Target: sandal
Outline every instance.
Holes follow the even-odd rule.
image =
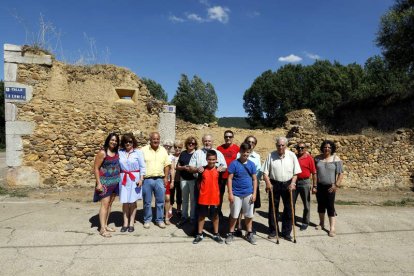
[[[115,232],[117,231],[113,228],[107,226],[105,230],[108,232]]]
[[[125,232],[130,228],[127,226],[122,226],[120,230],[120,232]]]
[[[318,225],[314,228],[317,230],[323,230],[324,228],[324,226],[322,225]]]
[[[108,238],[112,237],[112,235],[106,231],[102,231],[101,233],[100,231],[100,235],[103,237]]]

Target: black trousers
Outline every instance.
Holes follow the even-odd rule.
[[[330,193],[327,191],[333,186],[331,185],[323,185],[319,183],[318,182],[316,196],[318,204],[318,213],[323,213],[327,212],[328,216],[332,217],[336,216],[335,205],[334,207],[335,197],[335,193],[334,192]]]
[[[220,177],[219,181],[220,197],[220,203],[218,207],[218,211],[219,215],[223,215],[222,212],[222,205],[225,191],[227,184],[227,179],[221,179]]]
[[[273,187],[273,193],[275,199],[271,198],[271,193],[269,193],[269,215],[268,219],[269,229],[269,233],[274,233],[276,230],[276,226],[274,222],[274,217],[273,213],[272,200],[274,200],[274,202],[276,213],[276,218],[278,217],[279,211],[279,206],[280,198],[282,198],[283,204],[282,223],[282,227],[281,234],[284,235],[290,234],[292,230],[292,212],[290,202],[290,192],[288,188],[292,180],[285,182],[280,182],[271,180]]]
[[[177,205],[181,205],[182,203],[182,192],[180,184],[180,181],[174,181],[174,188],[172,189],[170,189],[170,201],[172,207],[176,201]],[[176,195],[176,199],[175,201],[175,197]]]

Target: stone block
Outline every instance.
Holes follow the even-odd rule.
[[[16,82],[6,81],[4,82],[5,88],[5,93],[9,90],[7,89],[18,88],[25,88],[26,94],[26,98],[25,100],[17,99],[6,99],[6,93],[5,96],[5,102],[28,102],[32,99],[33,91],[33,87],[31,86]]]
[[[7,121],[6,124],[6,135],[29,135],[33,133],[35,127],[35,123],[31,122],[21,121]]]
[[[8,81],[15,82],[17,77],[17,64],[15,63],[9,63],[5,62],[4,65],[4,81]]]
[[[176,137],[175,133],[176,129],[175,130],[176,122],[176,114],[174,113],[159,113],[160,117],[159,130],[161,141],[165,141],[167,139],[171,139],[169,140],[175,141],[175,137]]]
[[[17,52],[5,51],[4,54],[4,61],[7,62],[12,63],[33,64],[48,65],[52,65],[52,59],[51,55],[42,55],[44,56],[37,55],[30,53],[26,53],[23,57],[21,52]]]
[[[6,150],[6,165],[10,167],[17,167],[22,165],[22,157],[23,153],[22,151],[14,150]]]
[[[4,51],[22,51],[22,46],[10,44],[4,44]]]
[[[6,135],[6,151],[19,151],[23,150],[23,143],[22,139],[20,135]]]
[[[18,110],[17,106],[11,103],[6,102],[5,105],[5,121],[16,121],[17,116],[18,112]]]
[[[40,186],[40,176],[39,172],[32,167],[22,166],[21,167],[13,168],[9,168],[7,172],[6,178],[6,182],[9,187],[28,187],[35,188]]]

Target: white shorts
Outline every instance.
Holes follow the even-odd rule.
[[[234,202],[230,204],[230,214],[232,218],[236,219],[238,218],[241,211],[242,209],[243,211],[243,215],[247,218],[253,218],[254,214],[253,212],[254,210],[254,204],[251,200],[252,194],[242,197],[234,196]]]

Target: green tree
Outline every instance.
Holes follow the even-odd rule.
[[[150,93],[154,98],[167,102],[168,100],[168,96],[167,94],[160,84],[155,81],[151,79],[146,78],[142,78],[143,83],[146,85]]]
[[[386,60],[392,67],[403,68],[413,74],[414,66],[414,0],[397,0],[396,2],[386,14],[381,17],[380,27],[376,41],[378,46],[382,48],[382,52]]]
[[[178,83],[178,87],[175,95],[171,102],[172,104],[176,105],[177,117],[193,123],[208,123],[217,120],[214,114],[217,110],[218,100],[215,90],[212,84],[208,82],[205,84],[200,77],[195,75],[191,81],[188,78],[186,74],[182,74]]]

